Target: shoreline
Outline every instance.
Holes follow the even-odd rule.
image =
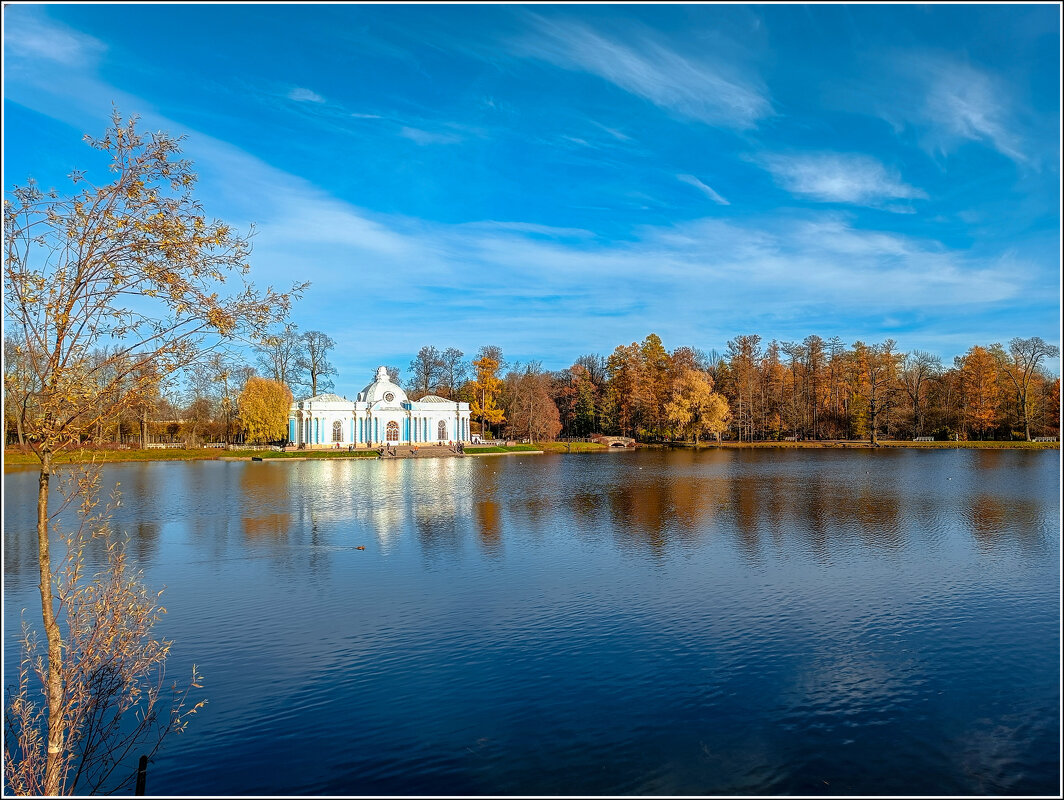
[[[259,450],[175,449],[76,451],[56,457],[54,464],[121,463],[159,461],[250,461],[254,458],[272,461],[376,458],[376,451],[293,451],[289,454]],[[639,445],[635,448],[692,450],[697,451],[743,449],[922,449],[1060,450],[1060,442],[949,441],[933,442],[916,442],[905,440],[881,440],[878,447],[861,440],[819,440],[792,442],[759,441],[755,442],[657,443]],[[573,454],[593,452],[609,452],[611,447],[575,442],[571,451],[567,451],[565,442],[536,444],[534,449],[527,445],[490,452],[479,452],[474,448],[466,447],[465,456],[512,455]],[[3,467],[35,466],[39,463],[32,453],[4,451]],[[460,457],[457,453],[449,456],[442,454],[438,457]]]

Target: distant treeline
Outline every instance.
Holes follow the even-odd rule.
[[[722,353],[683,346],[668,351],[656,334],[618,348],[607,356],[592,353],[579,356],[568,369],[546,371],[538,361],[508,363],[499,347],[484,345],[470,361],[457,348],[422,347],[405,372],[393,365],[388,370],[414,400],[428,394],[470,402],[475,426],[486,436],[540,440],[601,434],[631,436],[643,441],[716,438],[737,440],[918,438],[1015,440],[1060,435],[1060,379],[1047,372],[1045,362],[1060,351],[1037,337],[972,347],[947,366],[929,352],[899,350],[893,340],[870,344],[809,336],[799,342],[763,342],[759,335],[736,336]],[[301,332],[291,324],[267,339],[251,364],[237,357],[217,354],[182,377],[161,375],[153,392],[117,419],[100,419],[92,443],[241,442],[247,437],[239,402],[250,377],[257,375],[288,386],[297,397],[331,391],[336,370],[328,358],[336,343],[322,331]],[[7,442],[19,442],[23,416],[33,412],[32,392],[5,394]],[[5,383],[17,384],[21,354],[7,341]]]

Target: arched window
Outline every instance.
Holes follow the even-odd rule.
[[[441,420],[438,424],[438,439],[441,441],[447,438],[447,426],[445,421]]]
[[[398,442],[399,438],[399,426],[397,422],[393,421],[387,423],[386,428],[386,439],[390,442]]]
[[[336,443],[342,441],[342,425],[340,421],[335,421],[332,426],[332,442]]]

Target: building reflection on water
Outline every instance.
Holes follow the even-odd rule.
[[[385,555],[408,542],[430,558],[451,558],[470,546],[491,557],[502,558],[508,538],[533,543],[559,531],[577,540],[611,541],[623,552],[640,552],[658,556],[687,551],[721,537],[743,558],[754,563],[780,552],[829,563],[841,550],[861,550],[879,559],[918,543],[932,552],[959,528],[980,548],[1014,545],[1029,549],[1043,547],[1057,528],[1056,487],[1038,489],[1046,454],[1011,451],[978,450],[942,452],[656,451],[594,455],[405,460],[328,460],[279,463],[145,463],[105,467],[103,492],[119,484],[124,498],[111,525],[129,537],[135,559],[146,563],[160,557],[161,541],[185,538],[208,557],[222,557],[237,541],[248,547],[351,548],[370,545]],[[8,471],[4,534],[4,577],[32,576],[36,554],[32,541],[36,472]]]

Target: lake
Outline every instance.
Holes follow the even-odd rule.
[[[162,588],[168,613],[156,630],[175,641],[167,676],[183,680],[197,663],[208,704],[181,735],[171,737],[148,770],[148,794],[261,794],[1058,794],[1060,774],[1060,452],[1012,450],[784,450],[624,451],[565,455],[287,462],[149,462],[106,466],[104,484],[119,482],[123,501],[114,518],[151,587]],[[4,566],[5,668],[10,682],[21,607],[39,615],[34,534],[36,472],[12,469],[5,473]]]

